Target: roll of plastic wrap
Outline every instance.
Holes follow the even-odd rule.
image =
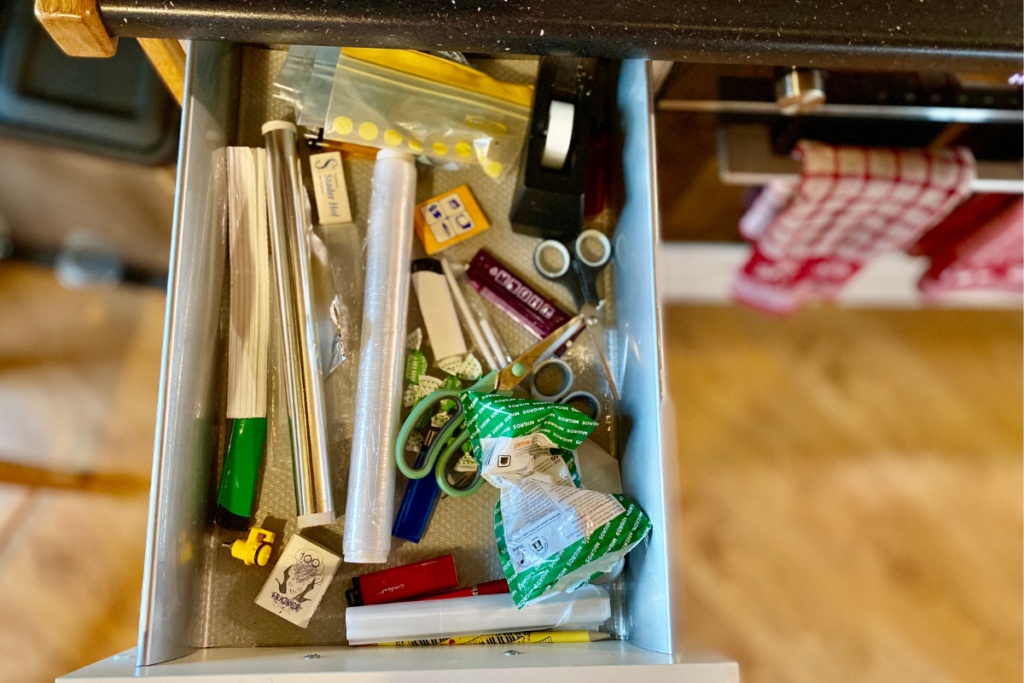
[[[284,366],[284,384],[289,420],[298,528],[332,523],[335,519],[328,456],[321,362],[315,319],[309,247],[310,226],[307,217],[296,148],[296,126],[286,121],[270,121],[263,126],[266,155],[268,218],[272,259],[277,281],[277,299],[280,316]]]
[[[541,162],[541,167],[557,170],[562,169],[566,160],[571,142],[574,122],[574,104],[553,100],[550,104],[547,132]]]
[[[599,586],[587,585],[570,594],[558,594],[522,609],[516,609],[511,594],[483,595],[453,599],[396,603],[348,608],[345,613],[347,638],[350,645],[358,645],[439,637],[559,628],[593,628],[611,617],[610,603],[607,591]]]
[[[378,153],[373,173],[367,232],[366,263],[362,333],[356,394],[343,550],[345,561],[351,563],[385,563],[390,550],[396,466],[394,447],[401,407],[406,314],[408,309],[410,268],[416,183],[416,170],[412,155],[385,148]]]

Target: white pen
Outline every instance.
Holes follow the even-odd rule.
[[[504,363],[500,364],[493,354],[487,340],[485,339],[475,318],[472,313],[458,284],[447,260],[443,256],[440,260],[443,272],[446,278],[460,314],[469,330],[475,344],[483,355],[485,361],[491,370],[498,370],[504,367]]]
[[[487,340],[491,344],[491,348],[495,356],[502,362],[503,366],[510,364],[512,361],[511,357],[504,351],[489,323],[487,319],[480,319],[479,324]]]

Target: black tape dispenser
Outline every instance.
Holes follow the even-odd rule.
[[[583,230],[585,194],[588,184],[588,166],[602,166],[603,159],[591,160],[596,141],[605,135],[612,90],[610,83],[611,64],[605,59],[544,56],[540,62],[526,152],[519,166],[517,186],[509,217],[515,232],[544,238],[566,240],[573,238]],[[591,172],[604,170],[591,168]]]

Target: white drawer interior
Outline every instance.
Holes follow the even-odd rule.
[[[144,666],[176,659],[198,648],[321,647],[344,644],[344,588],[351,577],[380,566],[343,565],[308,628],[299,629],[252,603],[270,569],[246,568],[219,546],[228,537],[211,524],[217,470],[226,438],[224,411],[224,330],[226,315],[223,148],[229,144],[261,145],[260,124],[284,114],[283,105],[270,98],[270,84],[283,59],[284,51],[195,42],[190,52],[168,310],[138,662]],[[633,646],[666,653],[678,650],[677,605],[681,592],[669,552],[675,522],[665,512],[674,488],[673,457],[663,458],[658,323],[653,269],[656,236],[649,80],[646,63],[626,61],[621,70],[619,97],[622,138],[621,195],[614,237],[615,265],[605,274],[604,290],[609,302],[610,345],[623,394],[614,419],[603,422],[592,438],[621,460],[625,493],[645,508],[655,526],[651,539],[630,556],[625,574],[612,585],[613,618],[608,627],[631,645],[594,648],[595,657],[608,664]],[[421,544],[395,541],[388,566],[394,566],[453,552],[462,585],[469,585],[500,577],[490,518],[497,492],[486,486],[469,498],[442,500]],[[493,225],[484,235],[446,250],[448,258],[466,261],[482,246],[528,277],[535,240],[512,232],[507,218],[515,183],[514,173],[499,185],[477,170],[446,171],[419,167],[418,202],[467,182]],[[256,519],[281,535],[279,548],[294,531],[294,502],[286,420],[273,361],[269,394],[270,429]],[[351,424],[334,406],[354,387],[343,371],[327,380],[328,414],[336,502],[345,500]],[[346,159],[346,173],[356,222],[365,227],[372,161]],[[491,60],[485,68],[506,80],[533,80],[535,60]],[[585,358],[577,359],[580,387],[605,396],[603,375]],[[527,348],[531,337],[500,314],[495,319],[513,354]],[[340,551],[343,521],[303,532],[311,539]],[[571,299],[564,289],[553,285],[543,290],[571,310]],[[417,306],[411,305],[409,330],[420,324]],[[272,332],[271,359],[278,353]],[[581,346],[569,353],[587,354]]]

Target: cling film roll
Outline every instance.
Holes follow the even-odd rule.
[[[409,297],[410,261],[413,238],[413,212],[415,203],[416,173],[413,157],[394,150],[381,150],[374,167],[367,233],[366,262],[362,331],[354,412],[353,435],[343,548],[345,561],[351,563],[385,563],[390,550],[396,469],[394,446],[401,412],[405,325]]]

